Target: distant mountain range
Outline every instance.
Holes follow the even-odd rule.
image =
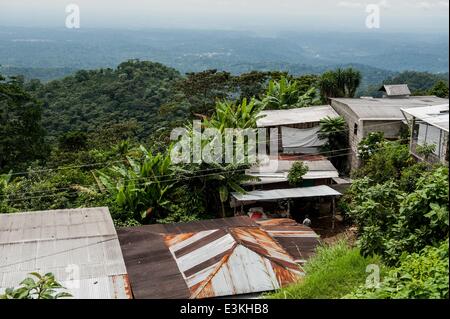
[[[318,73],[339,66],[353,66],[361,70],[364,76],[363,87],[380,82],[402,70],[413,70],[440,73],[448,72],[448,34],[431,35],[364,33],[341,33],[295,32],[266,35],[247,32],[214,31],[166,30],[111,30],[81,29],[77,30],[55,29],[1,28],[0,35],[0,71],[7,75],[21,74],[28,78],[38,78],[45,81],[66,76],[80,69],[93,69],[101,67],[114,67],[126,60],[135,58],[160,62],[177,69],[182,73],[214,68],[235,73],[241,73],[253,70],[286,70],[293,74]]]

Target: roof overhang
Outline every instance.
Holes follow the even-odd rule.
[[[286,125],[291,125],[320,122],[323,119],[327,117],[333,117],[331,118],[339,117],[339,114],[329,105],[323,105],[319,106],[313,106],[301,108],[286,109],[278,110],[272,110],[262,111],[261,113],[264,117],[260,118],[257,122],[258,128],[262,128],[275,127]]]
[[[410,121],[411,118],[416,118],[422,121],[438,128],[444,131],[449,132],[449,104],[443,104],[441,105],[436,105],[424,107],[408,108],[402,108],[401,110],[405,118]]]
[[[323,197],[338,196],[342,195],[342,194],[330,187],[325,185],[308,187],[293,188],[283,189],[267,190],[263,190],[251,191],[244,194],[234,192],[232,195],[235,201],[240,202],[271,201],[274,201],[284,199],[307,198],[316,197]]]

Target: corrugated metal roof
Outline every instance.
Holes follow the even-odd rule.
[[[314,254],[316,248],[319,243],[319,236],[310,228],[302,224],[298,224],[295,220],[283,218],[278,219],[260,220],[256,222],[271,236],[276,239],[287,252],[292,256],[293,256],[296,262],[302,264]]]
[[[259,178],[259,181],[250,181],[243,183],[246,185],[260,185],[287,182],[287,177],[292,165],[297,161],[289,160],[271,160],[266,163],[261,163],[245,171],[247,175]],[[302,178],[306,180],[321,179],[334,178],[339,176],[339,173],[329,160],[318,160],[316,161],[303,161],[303,163],[307,165],[309,169],[307,173]]]
[[[257,127],[271,127],[283,125],[287,125],[318,122],[324,118],[328,116],[333,118],[339,116],[330,105],[324,105],[322,106],[315,106],[282,110],[272,110],[262,111],[261,113],[264,117],[257,121]]]
[[[275,240],[257,224],[247,216],[236,217],[165,225],[150,225],[118,229],[119,238],[127,267],[135,298],[199,298],[239,293],[245,291],[270,290],[293,280],[301,270],[293,261],[301,256],[308,256],[312,246],[317,244],[317,238],[303,237],[293,237],[284,242],[282,237]],[[229,284],[237,281],[239,291]],[[301,254],[297,253],[296,247],[300,247]],[[295,255],[290,255],[287,249],[293,251]],[[277,280],[269,282],[269,278]],[[247,284],[255,282],[251,287]],[[214,267],[218,272],[212,271]]]
[[[386,95],[389,96],[404,96],[411,95],[411,93],[407,84],[397,84],[393,85],[385,85],[379,90],[386,92]]]
[[[283,199],[292,198],[320,197],[323,196],[338,196],[342,194],[333,189],[328,186],[324,185],[309,187],[293,188],[283,189],[267,190],[263,190],[251,191],[244,194],[233,192],[232,195],[237,201],[245,202],[246,201],[267,201]]]
[[[449,100],[432,96],[412,96],[410,97],[390,99],[384,98],[373,98],[369,99],[361,98],[332,98],[332,106],[336,107],[333,102],[337,102],[345,105],[361,120],[405,120],[401,110],[403,108],[408,108],[423,107],[433,105],[437,105],[448,104]]]
[[[402,109],[403,112],[434,126],[446,131],[449,132],[449,104],[445,104],[441,105],[437,105],[417,108],[412,108]]]
[[[166,242],[191,293],[190,298],[204,298],[269,291],[277,289],[287,284],[297,281],[303,273],[291,256],[286,253],[278,243],[264,231],[256,227],[239,227],[241,228],[220,229],[191,233],[166,236]]]
[[[69,291],[74,297],[87,298],[130,298],[131,294],[127,281],[127,273],[115,229],[108,208],[84,208],[82,209],[45,211],[8,214],[0,214],[0,291],[10,287],[17,287],[22,280],[31,272],[46,273],[50,272],[54,274],[56,279],[66,285]]]

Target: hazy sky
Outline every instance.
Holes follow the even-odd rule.
[[[366,8],[367,4],[379,4],[381,9],[381,31],[391,32],[404,31],[448,31],[449,13],[449,0],[282,0],[119,0],[0,0],[0,26],[58,26],[63,27],[65,22],[65,8],[67,4],[75,3],[79,6],[81,13],[81,27],[128,28],[145,28],[152,27],[173,28],[257,30],[272,30],[288,29],[293,31],[310,30],[365,31]]]

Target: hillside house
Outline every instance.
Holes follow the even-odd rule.
[[[334,222],[335,208],[335,198],[340,195],[350,185],[350,181],[340,178],[338,172],[331,162],[321,155],[309,156],[309,160],[301,160],[308,168],[307,172],[302,178],[301,184],[293,186],[288,181],[289,172],[295,162],[299,161],[297,156],[281,156],[277,159],[262,161],[245,171],[246,175],[256,178],[241,184],[248,194],[233,193],[229,204],[234,210],[234,215],[248,215],[255,219],[262,218],[272,218],[289,217],[302,222],[307,215],[315,220],[325,216],[332,216]]]
[[[386,97],[391,98],[401,98],[408,97],[412,94],[411,93],[407,84],[397,84],[393,85],[384,85],[380,88],[379,92],[383,92],[383,97],[386,98]]]
[[[320,121],[327,117],[335,118],[339,116],[330,105],[324,105],[320,106],[315,106],[282,110],[269,110],[261,112],[262,118],[257,121],[257,128],[278,129],[278,141],[279,152],[286,154],[316,154],[320,152],[320,147],[326,143],[326,140],[319,139],[318,134],[320,127]]]
[[[245,182],[243,186],[251,186],[252,190],[261,189],[288,188],[288,174],[296,160],[285,160],[280,159],[276,160],[269,160],[265,163],[261,163],[246,170],[246,175],[257,178],[257,180]],[[313,160],[305,160],[301,161],[308,167],[308,172],[303,177],[302,187],[325,185],[331,185],[335,183],[334,179],[340,177],[338,172],[331,162],[324,157]]]
[[[406,121],[401,109],[404,108],[408,109],[413,108],[437,105],[448,104],[448,99],[439,98],[434,96],[413,96],[394,94],[388,87],[387,91],[392,93],[384,98],[331,98],[331,105],[335,111],[345,119],[349,127],[349,142],[351,150],[349,157],[350,168],[354,169],[359,167],[360,161],[357,155],[358,143],[371,132],[375,132],[379,131],[384,133],[385,138],[393,140],[399,139],[403,128],[406,129]]]
[[[419,160],[425,160],[432,163],[440,163],[448,165],[449,161],[449,104],[442,105],[439,105],[415,108],[406,108],[401,110],[412,128],[411,135],[410,150],[412,155]],[[419,154],[418,147],[427,145],[434,145],[434,150],[426,159],[423,154]]]

